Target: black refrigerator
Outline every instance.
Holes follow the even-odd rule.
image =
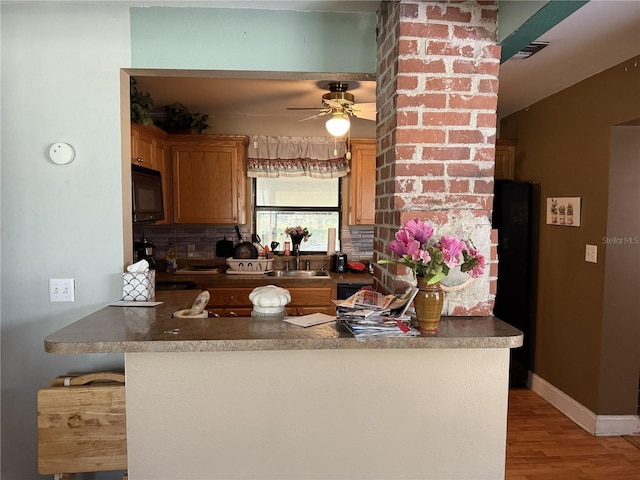
[[[515,388],[526,387],[528,378],[528,372],[532,366],[533,340],[533,333],[532,303],[533,299],[532,286],[532,202],[533,189],[531,182],[517,182],[505,180],[495,180],[492,227],[498,231],[498,276],[494,312],[495,316],[524,332],[524,346],[511,350],[510,385]]]

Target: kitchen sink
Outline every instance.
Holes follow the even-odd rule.
[[[330,278],[329,272],[322,270],[275,270],[267,274],[272,277],[286,278]]]

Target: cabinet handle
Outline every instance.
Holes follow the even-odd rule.
[[[138,163],[143,163],[144,161],[144,159],[140,157],[137,157],[136,160]]]
[[[238,317],[238,316],[235,312],[231,311],[230,313],[229,311],[229,316],[234,317]]]

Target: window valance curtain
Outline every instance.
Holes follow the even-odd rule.
[[[345,176],[349,173],[349,162],[345,159],[346,145],[343,140],[334,140],[333,138],[315,137],[261,136],[255,135],[250,137],[247,165],[249,177],[293,177],[306,176],[316,178],[335,178]]]

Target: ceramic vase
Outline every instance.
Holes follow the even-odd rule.
[[[419,325],[418,330],[424,333],[437,333],[438,327],[440,321],[444,300],[444,292],[438,282],[429,286],[423,277],[418,277],[417,287],[419,290],[414,300],[414,306],[417,320]]]
[[[302,235],[290,234],[290,236],[292,244],[294,254],[300,250],[300,245],[305,236]]]

